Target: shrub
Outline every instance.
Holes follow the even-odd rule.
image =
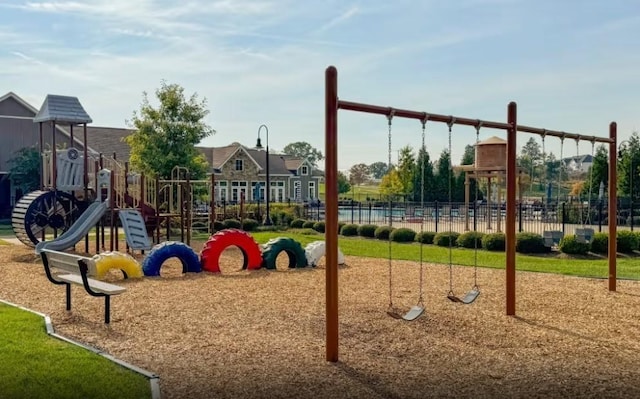
[[[223,227],[226,229],[232,229],[230,228],[240,229],[241,227],[241,223],[239,220],[235,219],[226,219],[221,223],[223,223]]]
[[[280,211],[271,212],[271,215],[273,223],[279,225],[286,226],[290,226],[291,222],[295,219],[294,215],[292,211],[278,210]]]
[[[358,229],[358,225],[354,224],[345,224],[340,230],[340,234],[344,236],[356,236],[357,234]]]
[[[323,233],[325,232],[325,222],[323,221],[317,221],[319,222],[315,222],[313,226],[313,229],[318,232]]]
[[[217,220],[216,219],[213,223],[213,230],[216,231],[220,231],[224,229],[225,228],[223,223]]]
[[[638,248],[638,238],[634,232],[623,230],[617,232],[617,252],[628,253],[632,252]]]
[[[415,240],[416,232],[411,229],[407,228],[399,228],[392,231],[389,236],[392,241],[397,242],[412,242]]]
[[[370,224],[363,224],[365,225],[360,225],[358,228],[358,235],[362,237],[366,237],[371,238],[375,237],[375,232],[378,227],[378,226]]]
[[[516,251],[520,253],[543,253],[550,252],[550,248],[545,246],[544,243],[543,237],[539,234],[527,232],[521,232],[516,235]]]
[[[485,250],[494,251],[505,251],[505,246],[506,238],[504,233],[490,233],[484,235],[481,240],[482,246]]]
[[[346,224],[345,222],[338,222],[338,232],[339,234],[343,226],[347,225]]]
[[[389,226],[380,226],[375,230],[374,234],[375,238],[381,240],[388,240],[392,231],[395,229]]]
[[[461,247],[468,248],[482,248],[482,239],[485,233],[480,232],[470,231],[460,235],[457,239],[457,245]]]
[[[590,248],[590,244],[585,242],[579,242],[576,235],[567,235],[562,238],[558,246],[560,251],[567,254],[581,254],[579,255],[587,254]]]
[[[290,222],[290,227],[295,228],[302,228],[305,221],[304,219],[295,219]]]
[[[242,221],[242,229],[247,232],[256,230],[256,229],[260,224],[257,220],[248,218]]]
[[[298,233],[302,235],[316,235],[320,234],[315,230],[310,228],[304,228],[298,231]]]
[[[455,232],[440,232],[435,235],[434,239],[434,243],[439,246],[447,247],[451,245],[451,246],[455,246],[457,240],[461,233]]]
[[[313,229],[315,222],[310,220],[307,221],[306,221],[302,224],[302,228],[306,228]]]
[[[608,239],[609,237],[607,233],[598,232],[594,234],[591,243],[591,251],[595,253],[606,254],[608,251]]]
[[[417,234],[415,240],[424,244],[433,244],[434,242],[434,238],[436,234],[437,233],[429,231],[425,231]]]

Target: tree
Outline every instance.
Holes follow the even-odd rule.
[[[370,173],[374,179],[381,179],[389,170],[387,163],[381,162],[375,162],[369,165],[369,169]]]
[[[405,146],[400,149],[400,151],[397,171],[398,177],[402,186],[402,194],[407,195],[413,192],[413,184],[414,176],[416,172],[416,166],[415,157],[412,148],[409,146]]]
[[[338,180],[337,178],[338,184],[338,193],[340,194],[349,192],[351,188],[351,185],[347,177],[343,172],[339,171],[338,174]]]
[[[466,145],[464,151],[461,161],[461,165],[473,165],[475,161],[475,146],[473,145]]]
[[[607,149],[603,144],[597,147],[593,162],[589,172],[588,178],[583,188],[583,194],[588,194],[590,190],[592,197],[597,196],[601,182],[603,182],[605,189],[608,185],[608,154]]]
[[[351,184],[356,185],[360,185],[366,182],[369,178],[369,168],[365,163],[360,163],[352,166],[349,171],[349,180]]]
[[[41,155],[39,151],[36,147],[24,147],[17,151],[14,157],[8,160],[10,167],[9,174],[9,178],[13,186],[19,189],[24,193],[33,191],[39,189],[40,185],[41,167]]]
[[[380,186],[380,193],[384,195],[393,197],[405,194],[404,191],[404,187],[401,181],[400,176],[398,170],[394,168],[385,175],[382,179]]]
[[[522,148],[521,151],[520,157],[518,157],[518,165],[530,175],[531,181],[532,186],[537,176],[539,176],[538,169],[542,155],[540,144],[535,140],[532,136],[525,144]]]
[[[452,200],[454,200],[453,195],[455,191],[453,186],[455,181],[455,178],[450,167],[450,157],[449,150],[443,150],[437,163],[437,172],[434,180],[434,199],[438,201],[449,201],[449,186],[451,183]]]
[[[294,142],[285,146],[283,150],[284,154],[307,159],[312,165],[317,166],[318,162],[324,159],[322,152],[315,148],[310,144],[306,142]]]
[[[422,147],[418,153],[413,181],[413,201],[422,201],[421,191],[424,195],[424,201],[433,201],[433,193],[434,177],[433,164],[431,163],[429,154],[426,149],[426,147]],[[424,187],[422,186],[423,176],[424,171]]]
[[[618,179],[617,186],[618,192],[622,195],[630,196],[635,200],[639,197],[640,191],[638,188],[640,184],[640,137],[638,132],[633,132],[630,138],[623,143],[618,154]]]
[[[133,169],[160,178],[169,178],[174,167],[179,166],[189,168],[191,179],[202,179],[206,174],[208,168],[206,158],[194,147],[215,131],[202,120],[210,113],[206,108],[206,100],[198,101],[197,94],[192,95],[189,99],[185,99],[184,90],[181,86],[174,84],[168,84],[163,81],[159,89],[155,93],[160,103],[159,107],[155,108],[150,104],[147,93],[143,93],[143,100],[139,112],[134,111],[132,124],[136,131],[125,139],[131,148],[130,162]]]

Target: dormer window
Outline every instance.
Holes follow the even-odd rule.
[[[308,166],[304,165],[301,168],[301,175],[308,175]]]
[[[242,171],[243,169],[243,160],[239,159],[238,158],[235,162],[235,170],[238,171]]]

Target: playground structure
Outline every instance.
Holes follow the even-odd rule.
[[[336,67],[330,66],[325,70],[325,170],[326,186],[325,203],[326,225],[325,229],[326,243],[326,360],[332,362],[339,361],[338,265],[337,261],[338,255],[338,147],[338,110],[342,110],[376,114],[385,116],[390,121],[395,117],[419,120],[424,124],[428,121],[448,124],[450,133],[452,125],[463,125],[475,127],[503,130],[507,131],[507,143],[505,175],[506,179],[506,216],[505,225],[506,247],[506,314],[513,316],[516,310],[516,259],[515,255],[516,215],[517,168],[516,164],[517,132],[523,132],[535,134],[545,137],[550,136],[564,139],[569,138],[609,144],[609,166],[608,175],[610,183],[616,181],[616,165],[617,151],[616,147],[617,125],[612,121],[609,126],[609,137],[590,136],[518,125],[517,120],[517,106],[515,102],[509,103],[507,111],[507,122],[488,121],[386,107],[342,100],[338,96],[338,73]],[[609,233],[608,244],[608,266],[609,270],[608,287],[611,292],[616,290],[616,237],[617,219],[611,216],[608,220]],[[610,184],[608,188],[608,215],[617,215],[616,184]]]
[[[40,190],[24,195],[16,205],[12,215],[12,225],[17,238],[26,245],[34,247],[37,255],[44,250],[63,251],[73,248],[84,239],[85,252],[89,254],[89,239],[91,231],[95,229],[95,275],[102,279],[110,269],[120,269],[125,277],[160,276],[161,265],[170,258],[178,258],[182,264],[184,273],[206,271],[220,273],[219,257],[227,247],[237,246],[244,256],[244,269],[252,270],[262,268],[275,269],[275,260],[282,251],[288,254],[290,268],[314,266],[324,253],[324,247],[315,243],[307,252],[297,241],[284,237],[274,238],[262,248],[248,233],[237,229],[226,229],[211,235],[200,255],[196,254],[190,246],[192,225],[194,221],[208,225],[210,234],[216,216],[214,202],[206,212],[193,212],[195,192],[208,192],[213,201],[214,180],[192,181],[186,168],[177,166],[172,170],[171,180],[149,179],[143,174],[131,172],[128,163],[121,164],[114,153],[111,158],[98,154],[90,154],[88,150],[86,128],[91,119],[76,97],[48,95],[33,122],[39,124],[42,173]],[[56,128],[57,124],[68,124],[70,135],[69,148],[58,148],[56,141]],[[83,153],[76,149],[73,131],[74,125],[84,125]],[[47,122],[52,123],[51,150],[44,149],[43,124]],[[171,241],[171,226],[174,219],[179,219],[180,241]],[[141,266],[128,254],[130,250],[148,251]],[[126,253],[119,252],[119,228],[125,233]],[[105,243],[106,227],[109,232],[108,252]],[[161,225],[166,226],[166,235],[162,238]]]

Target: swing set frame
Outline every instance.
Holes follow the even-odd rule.
[[[515,250],[516,226],[516,207],[517,177],[518,171],[516,165],[517,133],[522,132],[546,136],[584,140],[609,144],[609,163],[608,178],[609,182],[617,181],[616,165],[617,161],[617,123],[612,121],[609,125],[609,137],[579,134],[518,125],[517,120],[517,103],[509,102],[507,109],[507,122],[488,121],[447,115],[435,114],[340,100],[338,96],[338,71],[333,65],[325,69],[325,176],[326,182],[325,203],[326,225],[325,229],[326,251],[326,361],[337,362],[339,358],[339,340],[338,239],[338,110],[352,111],[404,118],[444,123],[496,129],[507,131],[506,212],[505,234],[506,238],[506,315],[516,316],[516,254]],[[608,291],[616,291],[616,243],[617,217],[608,217],[609,236],[608,243]],[[616,184],[608,184],[608,215],[617,215]]]

